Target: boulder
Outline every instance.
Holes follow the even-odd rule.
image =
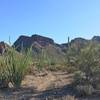
[[[5,50],[5,43],[4,42],[0,42],[0,53],[1,55],[4,54]]]

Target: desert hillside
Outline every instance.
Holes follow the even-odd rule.
[[[20,36],[15,42],[12,46],[4,42],[0,42],[0,100],[85,100],[83,99],[90,100],[99,100],[100,98],[100,52],[100,37],[98,36],[94,36],[91,40],[87,40],[82,38],[76,38],[70,41],[68,37],[68,43],[60,44],[55,43],[53,39],[46,37],[38,35],[32,35],[31,37],[27,36]]]

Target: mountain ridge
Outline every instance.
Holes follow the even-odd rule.
[[[55,43],[55,41],[51,38],[39,35],[35,34],[31,36],[26,36],[22,35],[14,42],[13,46],[15,46],[19,52],[21,48],[21,46],[22,46],[26,48],[28,48],[32,46],[33,45],[37,45],[35,44],[40,45],[41,49],[43,47],[45,47],[49,45],[53,45],[60,48],[67,48],[68,46],[68,42],[60,44],[59,43]],[[90,40],[79,37],[71,40],[69,43],[69,44],[74,45],[72,44],[82,45],[80,46],[84,45],[90,41],[95,42],[96,42],[100,43],[100,36],[95,36],[91,39]]]
[[[32,51],[34,55],[36,55],[41,54],[43,50],[44,50],[44,51],[47,55],[53,59],[60,59],[60,62],[62,58],[63,60],[69,48],[69,46],[74,50],[76,51],[74,52],[79,52],[80,50],[81,49],[85,47],[85,45],[86,47],[88,43],[93,43],[97,44],[100,43],[100,36],[94,36],[92,39],[88,40],[80,37],[73,39],[68,43],[64,43],[60,44],[56,43],[52,38],[47,37],[35,34],[31,36],[25,36],[23,35],[19,36],[19,37],[14,43],[12,46],[13,47],[19,52],[21,52],[22,49],[25,50],[31,47],[32,47]]]

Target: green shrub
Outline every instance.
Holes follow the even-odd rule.
[[[94,91],[94,89],[92,85],[88,84],[84,85],[77,85],[76,88],[79,94],[80,95],[84,96],[88,95],[92,95]]]
[[[8,70],[7,66],[8,67],[6,64],[6,61],[4,56],[3,56],[1,57],[0,58],[0,88],[4,88],[8,87],[9,81],[10,79]]]
[[[73,74],[76,74],[74,76],[74,80],[76,84],[82,84],[85,80],[86,76],[85,78],[85,73],[84,73],[80,71],[77,71]]]
[[[80,54],[77,60],[77,64],[76,65],[79,71],[75,73],[75,77],[74,78],[76,86],[77,88],[77,86],[81,87],[79,86],[83,87],[83,92],[87,93],[85,94],[87,95],[92,94],[93,90],[92,92],[93,87],[94,89],[98,88],[98,86],[100,82],[100,57],[99,50],[100,52],[100,48],[99,44],[98,47],[96,44],[96,46],[92,44],[91,44],[89,45],[87,46],[89,47],[85,47],[85,48],[81,50]],[[87,86],[87,90],[86,88]]]
[[[30,57],[31,59],[30,51],[27,51],[26,54],[20,55],[16,54],[15,50],[13,50],[9,53],[12,53],[8,55],[10,56],[9,60],[10,58],[9,63],[10,67],[11,79],[12,84],[16,87],[19,87],[21,84],[21,82],[25,74],[25,73],[31,62],[29,61],[31,61]]]
[[[46,55],[43,48],[42,49],[41,54],[40,52],[37,56],[37,60],[35,64],[38,70],[40,71],[45,67],[46,63]]]
[[[4,84],[6,81],[7,86],[10,81],[14,86],[15,87],[20,87],[22,80],[25,74],[25,72],[30,64],[31,62],[31,55],[30,50],[25,53],[27,54],[20,54],[15,51],[15,49],[11,49],[7,51],[5,55],[1,57],[0,62],[0,78],[1,84]]]

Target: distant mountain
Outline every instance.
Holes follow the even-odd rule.
[[[35,34],[36,35],[29,36],[31,37],[27,36],[21,36],[17,39],[13,45],[16,49],[16,50],[20,52],[22,48],[23,49],[26,49],[32,47],[33,52],[35,55],[39,53],[41,53],[42,49],[46,50],[44,51],[47,52],[48,55],[54,57],[61,59],[63,59],[66,54],[66,53],[68,49],[68,45],[70,45],[70,47],[74,48],[75,49],[80,50],[80,49],[85,47],[88,43],[92,42],[93,43],[100,43],[100,36],[94,36],[91,40],[87,40],[82,38],[76,38],[70,41],[69,44],[68,43],[60,44],[55,43],[53,39],[46,37]]]
[[[100,43],[100,36],[94,36],[92,39],[93,42]]]
[[[43,48],[41,47],[45,47],[49,45],[49,44],[54,45],[54,41],[51,39],[43,36],[37,35],[32,35],[31,37],[27,36],[21,36],[17,39],[19,40],[16,40],[15,44],[14,42],[14,45],[19,52],[23,46],[23,48],[28,48],[32,46],[37,46]]]
[[[28,48],[32,47],[33,54],[36,55],[42,52],[42,50],[44,50],[48,56],[54,59],[58,59],[59,58],[63,59],[65,54],[62,50],[61,45],[54,42],[54,40],[50,38],[38,35],[34,34],[36,35],[29,36],[31,37],[27,36],[21,36],[17,39],[13,45],[16,49],[16,50],[20,52],[23,48],[24,50]]]
[[[18,52],[21,52],[21,50],[25,50],[31,47],[32,47],[32,50],[34,58],[36,57],[44,51],[47,56],[53,60],[51,61],[57,60],[55,61],[62,62],[66,59],[65,58],[67,53],[69,49],[69,45],[73,53],[77,55],[80,51],[81,49],[86,47],[87,45],[88,47],[88,44],[92,43],[96,46],[98,44],[100,44],[100,36],[95,36],[91,39],[89,40],[82,38],[76,38],[72,40],[68,43],[64,43],[62,44],[54,43],[56,42],[52,39],[44,36],[42,36],[35,34],[36,35],[28,36],[23,36],[23,35],[18,38],[13,45]],[[1,43],[0,41],[0,55],[2,54],[11,48],[11,46],[10,46],[6,43],[2,41]]]

